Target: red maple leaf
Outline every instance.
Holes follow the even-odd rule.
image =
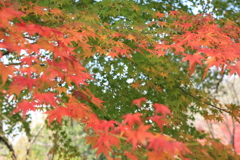
[[[163,124],[164,126],[166,123],[163,119],[163,117],[162,116],[154,115],[155,116],[148,118],[154,121],[158,126],[162,131]]]
[[[157,135],[159,136],[150,137],[148,140],[149,143],[147,147],[149,149],[155,150],[153,151],[158,152],[167,152],[171,154],[169,155],[174,155],[175,153],[180,151],[181,152],[186,152],[190,153],[190,151],[183,143],[175,141],[172,141],[170,137],[168,137],[161,135]]]
[[[60,125],[61,125],[62,120],[63,116],[67,116],[72,117],[73,115],[71,111],[70,112],[69,108],[63,107],[58,107],[54,109],[46,112],[44,113],[49,115],[48,116],[47,118],[49,122],[47,123],[50,124],[55,118]]]
[[[0,15],[2,22],[4,19],[5,24],[4,22],[5,26],[8,22],[8,21],[13,19],[14,18],[19,18],[20,20],[20,16],[26,15],[22,12],[13,10],[14,9],[6,8],[1,8]]]
[[[185,23],[181,25],[182,28],[186,30],[190,28],[191,26],[192,28],[192,23]]]
[[[119,123],[113,120],[108,121],[104,120],[103,121],[102,120],[100,124],[98,124],[98,128],[99,130],[103,130],[107,133],[108,132],[112,130],[110,129],[114,129],[115,125],[115,124],[119,124]]]
[[[14,109],[12,113],[13,114],[18,113],[16,112],[22,111],[22,114],[24,120],[26,116],[26,114],[29,110],[30,111],[34,111],[37,109],[34,107],[34,103],[30,102],[26,100],[23,100],[23,101],[17,104],[17,108]]]
[[[170,11],[169,16],[173,16],[173,17],[177,15],[179,12],[180,11]]]
[[[122,55],[126,55],[128,51],[127,49],[123,48],[123,49],[118,47],[114,47],[113,50],[114,50],[118,53]]]
[[[111,146],[115,146],[118,147],[120,142],[120,140],[116,137],[108,134],[100,133],[99,136],[97,143],[96,143],[94,147],[93,145],[93,148],[97,148],[97,155],[100,155],[98,154],[103,153],[108,157],[109,154],[107,153],[112,150],[111,147]]]
[[[151,137],[153,137],[152,133],[151,133],[147,131],[147,130],[152,126],[148,125],[141,124],[138,128],[137,130],[129,130],[127,133],[127,138],[128,138],[127,142],[131,142],[131,143],[134,149],[136,147],[138,142],[140,141],[144,146],[147,144],[147,139]]]
[[[25,57],[20,60],[22,63],[23,61],[22,66],[25,62],[27,65],[32,65],[33,62],[37,63],[38,61],[39,60],[35,57]]]
[[[153,105],[155,108],[155,113],[160,113],[164,116],[167,114],[169,114],[170,116],[171,112],[168,107],[162,104],[156,103],[153,104]]]
[[[128,152],[124,153],[124,155],[128,157],[130,159],[134,160],[138,160],[138,157]]]
[[[90,75],[85,73],[86,74],[83,73],[81,77],[79,76],[73,75],[69,75],[66,77],[66,81],[70,83],[73,82],[77,85],[79,85],[79,83],[84,85],[88,85],[87,84],[85,81],[88,79],[91,79]]]
[[[146,97],[144,97],[137,99],[133,100],[132,105],[138,105],[136,106],[140,107],[142,102],[144,101],[145,103],[147,101]]]
[[[125,125],[127,122],[130,127],[135,123],[139,124],[143,122],[142,121],[140,117],[142,114],[140,113],[136,113],[132,114],[128,114],[124,116],[123,115]]]
[[[33,67],[29,67],[25,68],[21,68],[21,72],[25,74],[29,77],[30,77],[32,73],[36,73],[38,71]]]
[[[0,48],[4,48],[10,51],[14,50],[13,49],[11,49],[15,47],[11,44],[4,42],[0,42]],[[2,55],[1,54],[1,56],[2,56]]]
[[[35,99],[39,102],[37,103],[44,104],[42,103],[53,105],[51,106],[55,106],[57,105],[55,95],[57,94],[51,93],[37,93],[35,94],[34,95],[34,99]]]
[[[167,139],[166,140],[165,136],[160,135],[156,136],[149,138],[148,143],[149,141],[148,147],[146,148],[154,150],[156,152],[162,151],[164,148],[161,148],[164,146],[168,144],[169,143]]]
[[[240,65],[238,64],[234,65],[230,65],[226,68],[230,70],[230,76],[234,74],[235,73],[237,73],[240,77]]]
[[[37,79],[28,78],[21,76],[17,76],[13,78],[15,80],[11,83],[14,85],[15,84],[19,84],[17,85],[22,86],[26,87],[30,89],[32,89],[32,87],[37,85],[36,80]]]

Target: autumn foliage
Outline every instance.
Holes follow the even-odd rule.
[[[28,111],[41,111],[47,114],[48,126],[55,125],[62,125],[63,121],[76,121],[85,125],[87,134],[86,141],[97,149],[97,155],[102,153],[109,159],[172,159],[178,158],[185,159],[201,156],[216,158],[216,150],[224,149],[226,157],[240,158],[232,151],[230,146],[225,146],[196,130],[192,132],[187,123],[188,118],[194,113],[199,112],[207,119],[221,120],[221,114],[225,112],[230,114],[237,122],[239,118],[239,109],[225,106],[194,86],[194,81],[199,84],[211,76],[211,68],[216,67],[220,75],[227,74],[240,74],[239,50],[240,46],[239,39],[240,29],[233,21],[227,20],[220,24],[209,14],[201,14],[193,15],[180,10],[166,12],[148,11],[152,21],[133,24],[119,23],[117,28],[111,27],[111,22],[104,22],[98,14],[83,6],[79,12],[71,13],[63,10],[26,1],[21,2],[1,1],[0,16],[0,47],[2,59],[0,63],[1,89],[2,102],[13,96],[15,103],[11,110],[5,113],[10,117],[21,113],[21,121],[25,121],[29,118]],[[141,12],[136,3],[132,4],[132,10],[137,13]],[[98,58],[102,60],[99,67],[91,65]],[[207,142],[203,145],[197,141],[202,138]],[[105,82],[100,77],[104,77],[104,73],[109,76]],[[101,75],[93,69],[99,68],[99,73],[104,70]],[[125,76],[129,76],[130,80],[126,81]]]

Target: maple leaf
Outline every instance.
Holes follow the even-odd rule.
[[[98,125],[98,129],[100,130],[104,130],[106,133],[110,131],[110,129],[114,129],[114,128],[116,124],[119,125],[119,123],[113,120],[108,121],[104,120]]]
[[[193,54],[195,55],[185,54],[184,53],[185,57],[182,61],[189,61],[190,67],[189,66],[190,74],[191,76],[192,74],[195,70],[195,66],[197,62],[198,64],[202,65],[201,59],[206,59],[198,53]]]
[[[101,109],[103,107],[102,103],[106,101],[102,101],[102,100],[98,98],[93,95],[92,96],[91,100],[93,104],[94,103],[97,107]]]
[[[93,146],[97,143],[98,137],[96,136],[86,136],[84,139],[86,140],[86,144],[91,144],[91,146]]]
[[[117,38],[121,36],[123,36],[123,34],[116,32],[112,35],[113,38]]]
[[[37,85],[36,80],[37,79],[28,78],[21,76],[17,76],[12,79],[15,80],[11,83],[14,84],[12,85],[17,84],[21,87],[26,87],[30,89],[32,89],[32,87]]]
[[[10,85],[8,90],[7,91],[8,94],[12,95],[13,94],[17,94],[15,95],[19,96],[21,91],[25,89],[24,88],[23,86],[20,86],[16,84],[14,85]]]
[[[54,8],[49,11],[54,14],[58,17],[62,16],[63,15],[63,11],[59,10],[61,9]]]
[[[126,152],[123,154],[129,158],[129,159],[134,160],[138,160],[138,157],[128,152]]]
[[[22,65],[25,63],[26,64],[30,66],[30,64],[31,66],[33,62],[38,63],[38,59],[35,57],[25,57],[19,60],[24,63]]]
[[[171,141],[173,140],[169,137],[163,135],[159,135],[158,133],[158,135],[151,137],[148,140],[149,143],[147,147],[149,149],[151,149],[155,151],[156,152],[154,153],[159,152],[157,153],[166,152],[170,153],[169,156],[172,156],[178,152],[182,153],[187,152],[185,153],[190,153],[190,151],[183,143],[175,141]]]
[[[149,160],[160,160],[158,159],[165,160],[174,159],[174,157],[168,153],[164,152],[159,152],[149,151],[148,153],[147,151],[148,159]]]
[[[85,105],[84,103],[80,103],[80,104],[77,102],[73,100],[76,98],[72,98],[70,97],[69,101],[66,105],[69,109],[70,110],[71,110],[73,115],[72,117],[76,119],[80,119],[82,120],[88,117],[89,116],[91,116],[92,119],[96,118],[92,112],[92,111],[89,106]]]
[[[44,104],[42,103],[49,104],[52,106],[57,106],[55,95],[57,94],[54,93],[35,93],[33,97],[39,102],[37,103]]]
[[[140,117],[142,114],[140,113],[136,113],[132,114],[128,114],[122,117],[124,118],[124,123],[128,123],[128,124],[131,128],[134,123],[135,123],[139,124],[143,122],[142,121]]]
[[[192,24],[190,23],[185,23],[181,25],[182,28],[186,30],[190,28],[191,26],[192,28]]]
[[[22,114],[24,120],[26,117],[26,113],[29,111],[34,111],[37,109],[34,107],[34,103],[32,102],[26,101],[28,100],[23,100],[23,101],[17,104],[17,108],[14,109],[12,113],[13,114],[18,113],[16,112],[22,111]]]
[[[12,51],[12,47],[13,48],[15,47],[11,44],[4,42],[0,42],[0,48],[4,48],[10,51]],[[2,55],[1,56],[2,58]]]
[[[155,113],[160,113],[164,116],[168,115],[167,114],[171,115],[171,112],[168,107],[162,104],[156,103],[153,104],[153,105],[155,108]]]
[[[159,21],[158,24],[160,26],[163,28],[165,26],[167,26],[167,23],[163,21]]]
[[[104,153],[108,158],[109,153],[108,155],[109,150],[110,151],[112,151],[111,146],[115,146],[118,147],[120,142],[120,140],[116,137],[108,134],[102,133],[100,133],[99,136],[97,143],[96,143],[94,147],[93,145],[93,148],[97,148],[97,155],[102,154],[100,153]]]
[[[122,158],[118,158],[106,157],[108,160],[122,160]]]
[[[132,88],[136,89],[140,87],[142,85],[138,83],[132,83],[131,86]]]
[[[112,51],[108,52],[108,54],[107,55],[112,57],[113,60],[116,56],[118,58],[119,57],[117,52],[110,52]]]
[[[35,6],[34,6],[33,10],[34,8],[34,14],[37,15],[42,16],[47,15],[48,12],[45,10],[45,7]]]
[[[9,67],[6,66],[2,63],[0,63],[0,73],[2,80],[2,85],[1,83],[2,87],[6,82],[8,78],[9,75],[13,75],[13,74],[15,70],[16,69],[12,66],[7,66]]]
[[[155,116],[148,118],[154,121],[158,126],[162,131],[163,124],[164,126],[166,123],[163,119],[162,121],[163,117],[162,116],[154,115]]]
[[[177,15],[179,12],[180,11],[170,11],[169,16],[173,16],[173,17]]]
[[[158,18],[163,18],[165,16],[164,13],[157,12],[156,15]]]
[[[136,39],[133,35],[129,34],[126,38],[130,40],[134,40],[136,43]]]
[[[144,97],[137,99],[133,100],[132,105],[138,105],[136,106],[140,107],[142,102],[144,101],[145,103],[147,101],[146,97]]]
[[[121,49],[123,48],[116,47],[113,47],[113,50],[116,50],[114,51],[121,55],[127,55],[127,54],[129,51],[125,48]]]
[[[3,8],[5,7],[1,8],[0,15],[2,21],[4,21],[4,24],[7,25],[8,25],[8,21],[13,19],[14,18],[19,18],[19,20],[21,16],[25,15],[23,12],[17,11],[14,10],[9,8]]]
[[[230,71],[230,76],[234,74],[235,73],[237,73],[240,77],[240,64],[235,64],[237,65],[231,65],[227,66],[227,69],[231,70]]]
[[[155,152],[164,151],[164,147],[163,149],[164,146],[169,145],[169,143],[165,136],[159,134],[155,136],[148,139],[149,143],[147,147],[149,149],[151,149],[155,151]],[[170,148],[171,152],[175,151],[173,150],[175,149]],[[167,148],[169,148],[168,146]]]
[[[134,10],[137,12],[139,11],[139,7],[137,5],[133,5]]]
[[[74,92],[72,94],[75,98],[79,100],[80,99],[81,100],[90,102],[89,98],[80,90],[75,90],[71,91]],[[101,103],[100,102],[100,104],[101,104]]]
[[[68,75],[66,78],[66,80],[70,85],[72,81],[73,82],[78,86],[80,84],[87,85],[87,83],[85,82],[87,79],[91,79],[90,75],[86,73],[84,75],[84,72],[80,78],[80,76],[72,75]]]
[[[54,109],[49,111],[45,112],[45,114],[48,114],[47,120],[48,118],[48,125],[49,123],[50,125],[55,118],[60,125],[61,125],[63,116],[65,116],[72,117],[73,115],[71,111],[70,112],[69,108],[63,107],[58,107]]]
[[[147,139],[153,136],[152,133],[151,133],[147,131],[151,126],[152,125],[147,125],[141,124],[138,128],[137,130],[129,130],[127,133],[127,138],[128,138],[127,142],[131,142],[131,143],[134,149],[135,148],[136,148],[138,141],[139,141],[145,146],[147,143]]]

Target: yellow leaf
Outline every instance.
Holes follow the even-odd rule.
[[[132,40],[134,40],[136,43],[136,39],[133,35],[129,34],[126,38]]]

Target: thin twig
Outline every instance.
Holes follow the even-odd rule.
[[[39,129],[37,132],[37,133],[31,141],[30,144],[31,145],[35,142],[40,133],[43,129],[45,125],[45,122]]]
[[[43,124],[39,129],[37,132],[37,134],[33,137],[29,143],[27,150],[27,157],[29,155],[33,144],[36,140],[43,128],[44,128],[45,124]]]
[[[213,139],[215,139],[215,135],[214,135],[212,123],[207,120],[206,123],[207,121],[207,125],[209,129],[211,135]]]
[[[223,79],[224,75],[224,73],[219,80],[216,85],[215,92],[216,93],[218,93],[219,86]]]

